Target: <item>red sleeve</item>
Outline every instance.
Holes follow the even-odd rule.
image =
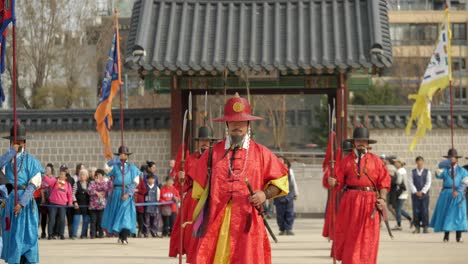
[[[277,156],[268,149],[266,147],[257,145],[260,148],[255,148],[262,152],[263,162],[263,185],[265,185],[269,182],[273,180],[278,179],[288,174],[288,170],[284,164],[277,158]]]
[[[329,174],[329,170],[327,167],[327,170],[323,173],[322,182],[323,187],[327,189],[329,188],[328,181]]]
[[[340,190],[344,187],[345,181],[346,168],[348,163],[350,162],[354,162],[352,161],[353,157],[352,154],[349,154],[338,163],[335,169],[335,176],[337,180],[338,183],[337,188],[338,186],[338,190]]]
[[[188,172],[188,176],[190,177],[204,188],[206,184],[207,176],[207,167],[208,155],[209,151],[205,151],[201,157],[197,160],[193,161],[189,171]]]

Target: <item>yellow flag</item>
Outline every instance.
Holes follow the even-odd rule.
[[[409,95],[409,98],[415,100],[412,110],[411,116],[406,128],[406,134],[410,136],[413,121],[417,121],[417,129],[410,146],[409,150],[412,152],[417,144],[417,141],[425,136],[426,131],[432,129],[431,116],[431,104],[432,98],[435,93],[448,87],[452,78],[451,73],[451,52],[450,41],[451,37],[448,8],[445,10],[444,21],[440,28],[440,31],[436,47],[424,74],[424,76],[419,89],[418,94]]]

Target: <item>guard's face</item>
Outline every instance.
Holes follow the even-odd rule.
[[[451,157],[451,163],[453,164],[458,162],[458,158],[454,157]]]
[[[18,140],[14,141],[11,141],[11,145],[17,145],[15,144],[19,145],[24,148],[26,143],[26,141],[24,140]]]
[[[248,126],[248,121],[234,121],[230,122],[227,122],[228,129],[231,136],[244,136],[247,134]]]
[[[123,153],[119,155],[120,160],[125,160],[125,162],[128,158],[128,155]]]
[[[367,149],[369,145],[368,140],[355,140],[354,143],[354,147],[359,151],[363,151],[367,150]]]
[[[201,151],[202,152],[203,152],[209,148],[209,146],[210,140],[205,139],[203,140],[199,140],[199,147]]]

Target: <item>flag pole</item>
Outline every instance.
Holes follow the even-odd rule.
[[[13,15],[12,28],[12,74],[13,81],[12,79],[13,85],[12,84],[13,91],[13,143],[16,143],[17,135],[17,71],[16,36],[16,28],[15,7],[14,2],[12,2],[12,11]],[[18,203],[18,184],[17,161],[17,157],[15,154],[14,159],[14,170],[13,168],[14,176],[14,201],[15,207]]]
[[[116,40],[117,64],[116,62],[117,68],[118,82],[120,98],[119,102],[120,112],[120,126],[121,146],[122,150],[124,150],[124,122],[123,99],[123,94],[122,87],[120,57],[120,39],[119,30],[118,15],[118,11],[117,7],[114,11],[115,16],[114,17],[115,22]],[[122,177],[122,197],[125,193],[125,165],[122,161],[121,171]]]
[[[448,54],[448,58],[449,80],[449,96],[450,100],[449,104],[450,108],[450,123],[451,143],[451,156],[454,156],[454,128],[453,101],[453,87],[452,83],[451,64],[452,63],[451,56],[451,34],[449,14],[449,5],[447,1],[445,1],[446,23],[447,38],[448,48],[447,52]],[[455,182],[455,173],[454,169],[455,165],[452,161],[451,163],[451,167],[452,187],[452,191],[455,192],[456,191]]]

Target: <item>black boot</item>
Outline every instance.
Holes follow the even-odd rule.
[[[443,241],[446,242],[450,241],[449,240],[449,232],[445,232],[444,235]]]
[[[456,231],[456,241],[459,243],[463,243],[462,234],[462,232],[460,231]]]
[[[129,234],[130,236],[130,230],[126,229],[122,229],[120,233],[120,236],[121,242],[123,245],[127,245],[128,243],[128,239],[127,241]]]

